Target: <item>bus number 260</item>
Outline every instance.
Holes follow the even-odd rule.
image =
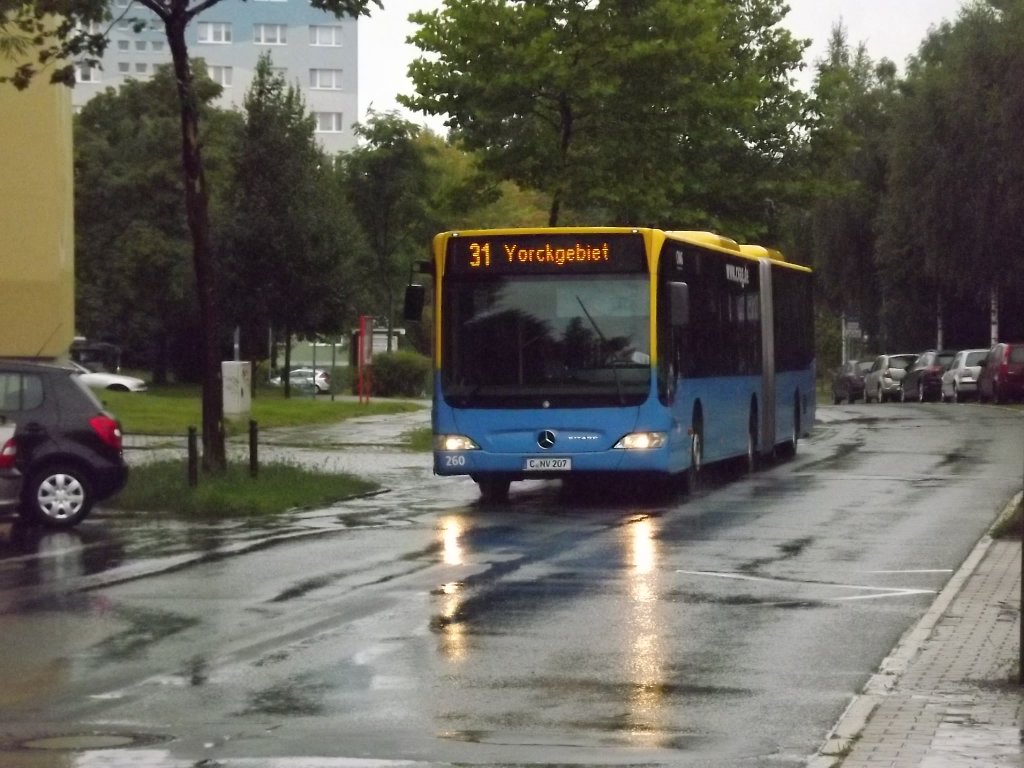
[[[461,455],[451,455],[443,457],[445,466],[450,467],[460,467],[465,466],[466,460],[465,456]]]

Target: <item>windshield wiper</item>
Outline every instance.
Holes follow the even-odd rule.
[[[589,312],[579,295],[575,296],[583,312],[601,341],[604,348],[609,348],[609,342],[594,319]],[[622,389],[621,382],[617,368],[613,365],[611,368],[620,405],[624,405],[625,401]]]

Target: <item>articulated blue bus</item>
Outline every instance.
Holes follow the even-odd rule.
[[[546,228],[444,232],[433,239],[433,262],[424,268],[433,274],[434,348],[433,393],[434,472],[441,475],[470,475],[487,501],[506,497],[511,482],[534,477],[573,481],[629,473],[664,478],[680,475],[693,487],[704,464],[745,456],[752,469],[766,454],[795,452],[799,438],[808,434],[815,416],[815,372],[811,270],[785,261],[776,250],[746,245],[712,233],[641,228]],[[406,304],[408,314],[417,315],[415,297]]]

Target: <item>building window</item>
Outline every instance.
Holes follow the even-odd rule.
[[[342,77],[343,71],[339,69],[310,69],[310,88],[315,89],[342,90]]]
[[[145,40],[135,40],[135,49],[139,51],[145,51],[147,44]]]
[[[209,75],[212,80],[223,87],[230,87],[232,83],[233,68],[229,66],[219,66],[215,65],[209,67]]]
[[[155,40],[150,42],[151,49],[154,51],[164,51],[164,41],[160,40]]]
[[[148,69],[148,64],[146,63],[140,62],[135,64],[135,72],[138,74],[143,74],[147,73]]]
[[[130,69],[130,64],[127,62],[118,62],[118,69],[119,73],[125,74],[129,73]]]
[[[80,63],[75,66],[76,81],[80,83],[97,83],[101,81],[99,68],[91,66],[86,63]]]
[[[231,24],[223,22],[199,22],[197,31],[199,43],[229,43],[232,41]]]
[[[341,47],[343,40],[343,27],[336,25],[310,25],[310,44],[313,46],[320,46]]]
[[[342,113],[334,112],[314,112],[317,124],[316,131],[322,133],[338,133],[343,131]]]
[[[118,49],[122,51],[127,51],[130,47],[130,40],[118,40]]]
[[[255,24],[253,36],[254,43],[268,45],[282,45],[286,44],[286,34],[287,26],[276,24]]]

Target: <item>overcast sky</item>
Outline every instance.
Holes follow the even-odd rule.
[[[915,52],[930,28],[946,20],[954,21],[963,0],[789,0],[790,12],[785,23],[799,37],[813,40],[806,54],[809,66],[822,55],[833,25],[841,19],[846,27],[852,44],[864,42],[872,59],[889,58],[902,68],[907,57]],[[398,93],[410,93],[413,89],[406,76],[408,63],[420,52],[404,40],[416,28],[406,20],[412,11],[437,9],[443,5],[442,0],[383,0],[384,10],[375,9],[371,17],[359,21],[359,120],[364,119],[368,108],[378,111],[401,110],[394,98]],[[425,123],[438,132],[443,132],[442,121],[410,113],[409,118],[416,122]]]

